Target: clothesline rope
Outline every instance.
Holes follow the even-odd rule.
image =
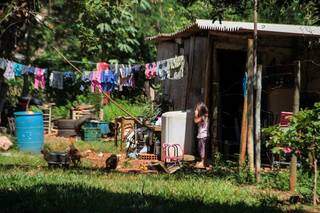
[[[126,110],[112,98],[111,97],[109,94],[103,91],[102,90],[102,94],[108,98],[113,104],[125,113],[132,118],[137,122],[142,125],[143,125],[143,123],[133,115],[129,112]],[[81,70],[71,63],[56,47],[53,47],[56,52],[69,64],[73,67],[76,71],[81,73]]]

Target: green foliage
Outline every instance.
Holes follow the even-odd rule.
[[[7,100],[10,105],[11,106],[15,107],[18,102],[18,98],[21,96],[23,85],[23,80],[20,78],[16,78],[15,80],[11,80],[7,82],[8,84],[8,89],[6,97]]]
[[[272,195],[253,190],[247,187],[242,187],[234,183],[207,175],[195,174],[178,174],[168,175],[164,174],[150,175],[124,174],[114,172],[108,173],[103,171],[83,167],[68,170],[58,169],[51,170],[47,169],[46,164],[41,155],[28,155],[16,152],[10,157],[0,156],[0,189],[4,195],[0,207],[9,211],[62,211],[66,210],[99,212],[107,209],[112,212],[153,211],[158,208],[160,212],[184,211],[189,212],[193,211],[206,212],[210,211],[225,212],[232,212],[236,210],[242,212],[272,212],[279,211]],[[17,201],[18,196],[24,198]]]
[[[71,108],[67,106],[53,106],[52,109],[52,115],[54,119],[56,119],[69,118],[70,116],[70,110]]]
[[[320,137],[320,103],[316,103],[312,109],[306,109],[299,112],[295,115],[293,117],[288,128],[281,128],[277,126],[272,127],[262,130],[266,137],[267,146],[271,148],[276,152],[281,150],[287,154],[295,153],[299,155],[302,160],[308,161],[308,157],[309,153],[315,153],[315,157],[319,159]]]
[[[127,111],[136,117],[153,118],[157,112],[158,111],[154,110],[151,102],[145,99],[143,101],[140,99],[132,101],[124,100],[117,99],[116,101]],[[104,107],[104,120],[109,121],[113,121],[116,117],[123,116],[127,116],[127,114],[125,113],[112,103],[110,103]]]

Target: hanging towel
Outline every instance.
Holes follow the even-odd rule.
[[[146,68],[145,73],[146,79],[150,79],[155,77],[157,72],[157,64],[155,63],[148,63],[150,64],[146,64],[145,67]]]
[[[109,70],[109,64],[105,62],[100,62],[98,63],[97,64],[97,71],[102,71]]]
[[[160,80],[164,80],[166,79],[169,72],[169,69],[168,60],[163,60],[158,62],[157,63],[157,75]]]
[[[7,80],[13,79],[15,78],[15,74],[13,70],[13,62],[9,61],[7,61],[6,68],[6,69],[3,75]]]
[[[40,89],[45,89],[45,75],[46,69],[39,68],[35,68],[34,84],[34,88],[37,89],[42,88]]]
[[[179,56],[172,59],[168,60],[169,64],[169,69],[168,78],[174,80],[178,80],[182,78],[183,78],[183,74],[184,70],[185,62],[184,56]]]
[[[0,69],[6,70],[4,69],[6,69],[7,61],[6,59],[2,58],[0,58]]]
[[[49,79],[50,79],[49,85],[53,88],[59,89],[62,90],[63,88],[64,74],[63,72],[53,71],[50,75]]]
[[[13,70],[15,74],[16,77],[21,77],[22,74],[25,66],[19,63],[13,62]]]

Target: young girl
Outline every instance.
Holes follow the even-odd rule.
[[[208,109],[206,105],[202,102],[201,102],[197,104],[195,110],[195,116],[194,121],[198,126],[198,132],[197,136],[198,142],[198,151],[201,158],[201,161],[196,164],[196,167],[200,168],[204,168],[205,167],[206,155],[206,148],[209,135],[208,128]]]

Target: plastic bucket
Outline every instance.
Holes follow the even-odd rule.
[[[24,111],[22,112],[16,112],[14,113],[15,117],[16,133],[17,141],[18,148],[22,151],[27,151],[31,152],[40,153],[41,150],[44,142],[44,135],[43,114],[40,112],[36,112]]]

